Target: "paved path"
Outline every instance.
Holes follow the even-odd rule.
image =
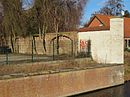
[[[16,54],[10,54],[9,53],[8,58],[9,63],[19,63],[24,62],[22,63],[26,62],[24,63],[31,62],[32,62],[32,56],[30,55]],[[44,56],[40,55],[39,56],[37,55],[35,56],[34,54],[34,59],[33,57],[34,61],[38,61],[36,62],[41,61],[45,61],[52,60],[52,57],[50,57],[43,55]],[[6,64],[6,62],[7,58],[5,54],[0,54],[0,66],[2,64]]]

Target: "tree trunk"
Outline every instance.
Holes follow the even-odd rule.
[[[12,50],[13,54],[14,52],[14,45],[12,33],[10,39]]]
[[[37,54],[38,54],[36,46],[36,41],[34,36],[33,35],[34,46],[35,47],[33,47],[36,53]]]
[[[57,50],[57,55],[59,55],[59,38],[58,27],[58,23],[56,26],[56,38]]]
[[[45,53],[46,51],[46,45],[45,34],[43,36],[43,46]]]
[[[43,30],[44,32],[42,36],[43,36],[43,46],[45,53],[46,51],[46,42],[45,38],[47,27],[43,27]]]

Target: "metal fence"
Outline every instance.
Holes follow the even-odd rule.
[[[32,53],[23,53],[13,52],[11,48],[8,46],[1,46],[0,49],[0,64],[16,64],[27,63],[42,62],[50,61],[59,60],[65,60],[79,58],[91,57],[91,41],[88,41],[87,46],[85,51],[80,51],[80,52],[76,49],[74,49],[74,44],[75,44],[72,39],[70,42],[65,42],[60,44],[60,41],[59,42],[60,45],[57,46],[57,41],[52,41],[51,47],[52,51],[53,52],[49,55],[45,54],[37,54],[35,51],[35,47],[36,49],[35,45],[36,45],[34,41],[35,40],[30,41],[32,42],[30,46],[31,47],[30,52]],[[66,52],[64,50],[68,49],[68,52],[66,53],[61,53],[60,50],[60,48],[65,48],[61,51],[64,52],[62,51]],[[61,44],[65,44],[66,43],[66,45],[61,45]],[[69,46],[68,48],[66,47]],[[76,45],[78,45],[77,43]],[[59,52],[57,52],[58,50]]]

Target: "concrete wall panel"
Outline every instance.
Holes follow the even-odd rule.
[[[118,65],[120,66],[105,67],[101,68],[97,68],[82,70],[76,71],[64,72],[53,74],[42,75],[29,77],[20,78],[5,80],[0,80],[0,97],[60,97],[77,94],[80,93],[86,92],[98,89],[100,89],[117,85],[125,83],[124,82],[124,76],[123,78],[124,73],[124,69],[123,65]]]

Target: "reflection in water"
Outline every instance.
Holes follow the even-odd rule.
[[[128,82],[127,82],[123,85],[111,88],[97,91],[92,92],[79,95],[71,96],[74,97],[130,97],[130,81]]]
[[[126,82],[124,86],[124,97],[130,97],[130,81],[128,82]]]

